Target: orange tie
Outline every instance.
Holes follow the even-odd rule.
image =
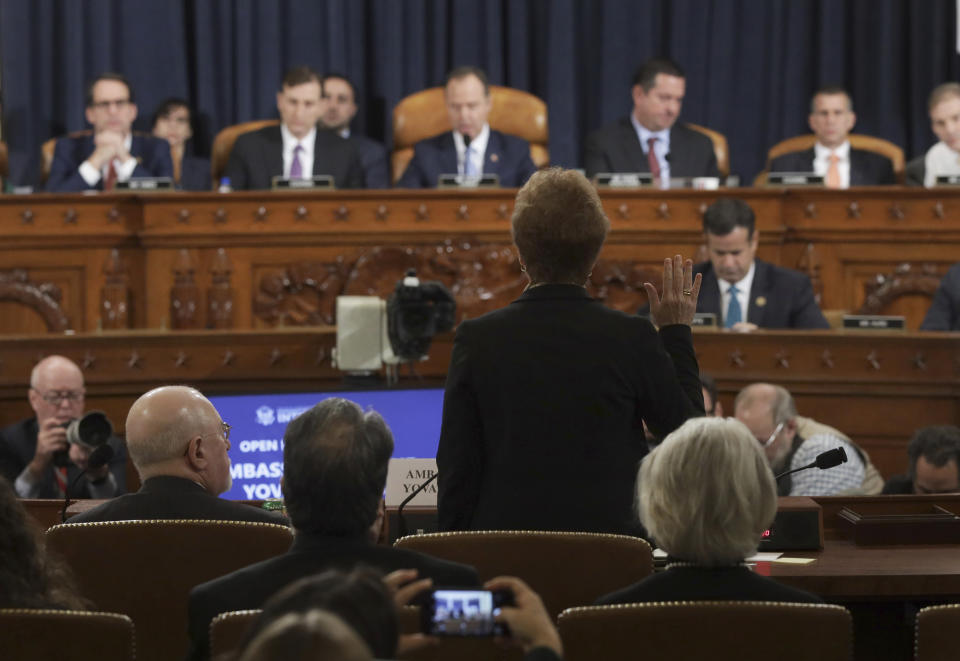
[[[839,169],[839,157],[832,152],[829,157],[829,165],[826,178],[826,187],[833,189],[837,189],[842,187],[841,177]]]

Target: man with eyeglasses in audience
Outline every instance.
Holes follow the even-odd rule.
[[[183,386],[164,386],[152,390],[141,396],[132,406],[127,416],[125,429],[130,456],[142,482],[141,490],[109,501],[71,518],[70,523],[148,519],[227,520],[286,524],[279,514],[217,497],[231,488],[229,425],[224,422],[210,401],[194,388]]]
[[[134,101],[132,89],[124,76],[116,73],[103,73],[87,87],[85,117],[92,126],[92,134],[73,137],[62,137],[57,141],[46,186],[48,192],[78,192],[89,190],[112,191],[117,183],[140,177],[173,177],[173,167],[169,144],[164,140],[149,135],[133,134],[131,128],[137,116],[137,106]]]
[[[13,485],[20,498],[63,498],[68,487],[70,496],[77,498],[111,498],[126,492],[125,472],[126,454],[122,441],[114,437],[108,441],[114,448],[113,458],[106,465],[90,469],[81,477],[93,449],[81,443],[67,443],[66,428],[69,422],[83,416],[85,391],[83,374],[77,365],[63,356],[54,355],[44,358],[32,369],[28,398],[35,416],[0,430],[0,471]]]

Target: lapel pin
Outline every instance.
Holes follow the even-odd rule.
[[[758,296],[755,300],[756,305],[759,307],[763,307],[767,304],[767,299],[763,296]]]
[[[498,154],[494,153],[493,152],[490,156],[490,161],[496,163],[494,162],[498,162],[499,158]]]

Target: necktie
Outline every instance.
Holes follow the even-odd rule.
[[[473,147],[467,145],[464,160],[464,174],[467,176],[475,176],[478,174],[473,157],[474,153]]]
[[[68,486],[67,479],[67,471],[65,467],[54,467],[54,476],[59,491],[61,495],[66,495]]]
[[[839,157],[832,152],[829,157],[829,165],[826,178],[826,187],[834,189],[841,188],[842,186],[839,168]]]
[[[655,152],[655,145],[658,138],[652,137],[648,139],[648,158],[650,171],[653,176],[655,183],[659,184],[661,177],[661,171],[659,162]]]
[[[301,145],[297,144],[294,150],[290,171],[290,179],[298,179],[302,178],[302,166],[299,158],[299,154],[303,149]]]
[[[114,189],[117,179],[117,172],[115,168],[113,160],[111,160],[104,180],[103,190],[108,192]]]
[[[732,285],[729,290],[730,297],[724,323],[724,327],[729,328],[733,326],[733,325],[742,321],[742,310],[737,296],[739,292],[736,286]]]

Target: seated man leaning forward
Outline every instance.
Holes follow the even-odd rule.
[[[895,475],[888,480],[883,489],[883,494],[927,494],[960,493],[960,428],[953,425],[936,425],[922,428],[916,431],[907,448],[909,462],[908,473],[904,475]]]
[[[477,572],[472,567],[433,558],[420,553],[376,544],[381,532],[384,513],[383,495],[389,460],[393,451],[393,437],[382,417],[374,411],[364,412],[355,402],[329,397],[289,423],[284,436],[284,472],[282,486],[286,507],[296,534],[293,546],[286,554],[247,567],[200,585],[191,591],[189,605],[190,659],[208,658],[209,653],[208,632],[210,622],[217,614],[228,611],[259,608],[272,594],[298,579],[331,568],[348,569],[363,563],[387,573],[399,569],[416,569],[421,578],[431,578],[436,585],[471,586],[478,584]]]
[[[77,192],[93,189],[111,191],[118,181],[123,182],[135,177],[173,177],[173,166],[169,146],[166,141],[148,135],[134,135],[131,129],[137,114],[132,88],[124,76],[116,73],[103,73],[87,87],[85,118],[92,126],[92,135],[73,137],[67,136],[57,140],[45,190],[52,192]]]
[[[300,66],[286,72],[276,98],[281,123],[242,134],[235,141],[224,173],[234,190],[271,189],[273,178],[304,179],[322,175],[331,175],[337,188],[359,188],[363,186],[364,176],[360,156],[355,144],[329,130],[317,128],[323,110],[322,89],[320,75],[308,67]]]
[[[452,70],[447,76],[444,91],[444,97],[452,131],[418,142],[414,148],[414,155],[396,186],[411,188],[431,188],[437,186],[440,175],[449,174],[476,176],[495,173],[499,178],[499,184],[504,187],[521,187],[536,169],[531,159],[529,144],[523,139],[492,130],[487,121],[492,105],[489,84],[485,72],[477,67],[463,66]]]
[[[744,423],[764,450],[770,467],[775,475],[811,464],[820,453],[842,447],[847,455],[847,462],[828,469],[808,469],[780,479],[776,484],[779,496],[820,496],[863,493],[865,482],[872,474],[861,450],[852,443],[822,427],[805,439],[799,430],[801,424],[793,398],[787,390],[779,386],[765,383],[755,383],[744,388],[735,399],[734,416]]]
[[[934,294],[931,304],[920,327],[921,330],[940,331],[960,331],[960,261],[951,266],[943,278]]]
[[[755,573],[745,563],[745,559],[756,552],[762,535],[772,523],[777,509],[776,486],[761,450],[747,428],[737,420],[707,417],[688,420],[643,459],[637,480],[638,509],[641,521],[659,547],[669,555],[665,570],[597,600],[599,604],[669,601],[744,600],[798,602],[820,602],[818,597]]]
[[[139,492],[117,498],[71,518],[70,523],[143,519],[198,519],[285,523],[277,514],[219,498],[231,485],[230,460],[228,456],[230,426],[225,423],[211,403],[197,390],[183,386],[166,386],[149,391],[138,399],[130,409],[126,422],[127,442],[130,456],[142,480]]]

